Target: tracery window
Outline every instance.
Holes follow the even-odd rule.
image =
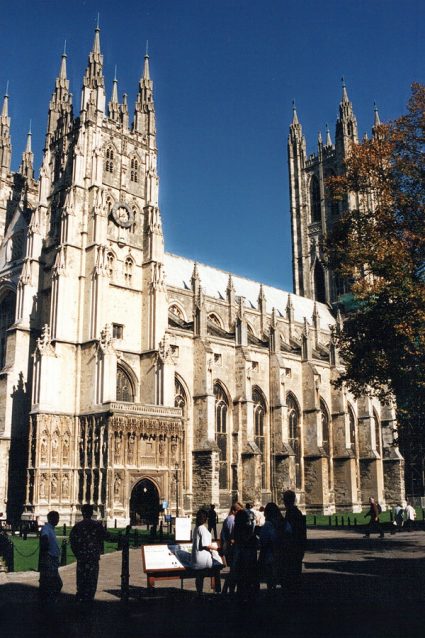
[[[349,426],[349,435],[350,439],[349,441],[349,445],[354,451],[355,449],[356,435],[356,420],[354,412],[352,407],[349,404],[348,408]]]
[[[219,327],[222,328],[222,324],[221,321],[218,316],[214,313],[210,313],[208,316],[208,319],[213,323]]]
[[[105,171],[111,173],[113,173],[114,167],[114,151],[112,147],[108,146],[106,150],[105,157]]]
[[[380,455],[382,454],[382,450],[381,429],[379,419],[374,409],[373,414],[373,418],[372,416],[374,426],[375,434],[375,448],[376,452]]]
[[[300,413],[297,401],[290,393],[287,398],[288,421],[289,431],[289,444],[294,452],[295,458],[295,481],[297,489],[301,489],[302,476],[301,459],[301,430]]]
[[[125,261],[124,268],[124,275],[125,283],[128,287],[132,285],[133,271],[133,265],[134,265],[133,261],[131,257],[127,257]]]
[[[175,379],[175,407],[181,408],[183,416],[186,416],[187,407],[187,403],[186,394],[182,384],[176,377]]]
[[[228,488],[228,436],[227,425],[228,403],[226,395],[220,384],[216,383],[214,386],[215,404],[215,437],[217,445],[219,449],[219,488],[224,490]]]
[[[6,354],[7,332],[8,328],[14,323],[15,313],[16,295],[10,290],[0,303],[0,369],[3,368],[6,362]]]
[[[169,312],[173,314],[183,321],[185,320],[185,318],[183,312],[180,307],[175,304],[174,304],[169,308]]]
[[[111,281],[113,280],[114,276],[115,262],[115,258],[113,253],[108,251],[106,261],[107,259],[107,273]]]
[[[316,176],[313,176],[311,180],[310,187],[310,193],[311,215],[311,219],[312,223],[321,221],[321,209],[320,192],[320,188],[319,181]]]
[[[314,292],[316,300],[322,303],[326,303],[326,297],[325,276],[324,269],[321,263],[317,259],[314,268]]]
[[[130,377],[126,371],[120,366],[118,366],[117,369],[116,397],[116,401],[127,402],[134,402],[134,392],[133,385],[131,381]]]
[[[130,165],[130,181],[136,183],[138,182],[138,174],[139,164],[137,159],[133,157],[131,160]]]
[[[254,387],[253,390],[252,395],[254,406],[254,440],[261,454],[260,462],[261,466],[261,488],[266,490],[266,452],[265,429],[265,421],[266,405],[262,394],[258,388]]]
[[[322,446],[325,452],[328,457],[330,454],[330,432],[329,413],[325,403],[321,398],[320,403],[321,418],[322,428]]]

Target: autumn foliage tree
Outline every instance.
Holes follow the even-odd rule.
[[[353,146],[346,162],[345,174],[329,179],[328,186],[333,197],[351,204],[335,223],[327,239],[326,251],[330,267],[350,285],[354,300],[354,309],[346,315],[343,329],[335,336],[346,368],[339,382],[344,383],[357,395],[365,392],[375,394],[385,401],[395,396],[402,425],[420,427],[425,404],[425,86],[414,83],[406,114],[391,123],[375,127],[373,138]]]

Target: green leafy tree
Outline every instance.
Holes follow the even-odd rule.
[[[350,282],[355,307],[345,318],[343,330],[335,335],[345,366],[339,384],[345,383],[356,396],[365,392],[375,394],[384,402],[396,398],[401,440],[414,437],[425,443],[425,268],[425,86],[414,83],[406,114],[392,122],[375,128],[373,138],[353,146],[346,162],[345,175],[329,179],[328,186],[334,199],[351,200],[351,209],[342,214],[327,239],[326,251],[330,267],[341,277]]]

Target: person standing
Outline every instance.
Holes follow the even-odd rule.
[[[76,574],[77,586],[77,599],[82,602],[88,602],[93,601],[96,592],[99,570],[99,561],[103,546],[103,542],[106,537],[106,532],[101,522],[92,520],[93,512],[93,507],[88,504],[84,504],[81,509],[83,519],[72,528],[70,535],[70,541],[72,550],[77,560],[77,570]]]
[[[395,527],[396,525],[396,530],[394,531],[400,532],[402,531],[403,521],[403,509],[400,503],[399,503],[394,507],[393,514],[394,519],[393,523]]]
[[[201,509],[197,512],[196,519],[196,526],[193,533],[192,550],[192,558],[191,565],[193,570],[206,570],[213,568],[213,558],[210,550],[217,550],[217,544],[212,542],[211,532],[205,526],[208,519],[208,514],[206,510]],[[195,576],[196,588],[198,594],[202,594],[203,588],[203,583],[205,572]],[[220,576],[218,569],[216,576],[216,592],[220,591]]]
[[[212,532],[214,540],[217,540],[217,530],[218,516],[215,510],[215,505],[211,504],[209,509],[208,512],[208,532]]]
[[[58,524],[59,520],[59,515],[57,511],[50,511],[47,516],[47,521],[40,531],[40,551],[39,570],[40,574],[39,585],[39,593],[41,601],[46,602],[55,602],[62,588],[63,583],[59,573],[60,548],[56,539],[55,528]]]
[[[405,527],[408,532],[412,531],[413,524],[416,518],[416,512],[412,505],[408,501],[405,510]]]
[[[379,518],[381,511],[380,505],[376,503],[374,497],[370,497],[369,502],[370,507],[369,511],[365,515],[365,517],[370,517],[369,523],[364,536],[369,538],[371,532],[375,532],[379,533],[380,539],[384,538],[384,534],[382,526],[380,522]]]
[[[282,570],[281,548],[279,542],[284,523],[284,519],[278,507],[274,502],[269,502],[264,509],[265,523],[260,527],[259,536],[259,544],[260,548],[259,559],[259,573],[261,580],[265,580],[268,590],[274,590],[278,581],[282,578]]]
[[[284,506],[286,511],[283,524],[282,545],[283,543],[283,564],[284,584],[288,590],[292,590],[299,585],[301,579],[302,569],[302,562],[304,557],[307,539],[305,519],[301,512],[295,504],[296,500],[296,496],[295,492],[291,490],[286,490],[283,495]]]

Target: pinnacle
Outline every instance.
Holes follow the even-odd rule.
[[[292,125],[296,125],[299,124],[295,102],[295,100],[293,100],[292,103],[293,117],[292,121]]]
[[[149,56],[146,52],[144,59],[144,66],[143,79],[146,80],[150,80],[149,58]]]
[[[341,78],[342,84],[342,102],[345,103],[349,102],[348,94],[347,93],[346,84],[344,78],[344,77]]]
[[[31,119],[30,121],[29,130],[27,134],[27,139],[26,144],[25,153],[31,153],[32,151],[32,146],[31,139],[32,141],[31,123]]]
[[[326,126],[326,146],[332,146],[332,142],[330,132],[328,125],[327,123]]]
[[[381,123],[378,110],[376,103],[375,101],[374,104],[374,126],[379,126]]]
[[[6,89],[4,97],[3,105],[2,110],[2,114],[1,112],[2,117],[8,117],[8,104],[9,96],[8,94],[9,82],[7,82]]]
[[[96,27],[92,50],[93,53],[99,53],[101,52],[100,47],[100,33],[99,22],[98,22]]]
[[[67,69],[66,64],[67,56],[65,48],[66,46],[66,40],[65,43],[64,52],[62,53],[59,77],[61,79],[67,80]]]

